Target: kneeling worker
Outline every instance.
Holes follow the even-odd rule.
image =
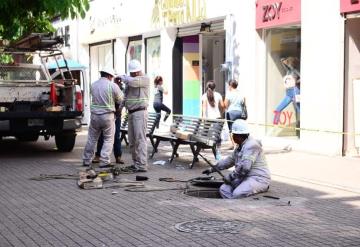
[[[223,198],[233,199],[245,197],[258,193],[267,191],[270,184],[271,178],[263,150],[260,142],[249,136],[249,129],[247,123],[241,119],[237,119],[232,126],[232,135],[234,142],[239,146],[233,151],[232,155],[227,157],[216,164],[216,168],[219,170],[223,170],[235,166],[235,169],[224,177],[224,183],[220,188],[220,193]],[[209,175],[209,174],[215,172],[214,168],[208,168],[201,173]]]

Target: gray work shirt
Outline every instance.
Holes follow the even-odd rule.
[[[115,103],[120,105],[122,101],[124,96],[118,85],[104,77],[101,77],[100,79],[92,83],[90,90],[91,90],[91,104],[90,108],[92,114],[103,114],[113,112],[115,112]]]
[[[221,170],[229,168],[235,165],[235,169],[233,172],[234,178],[241,178],[253,176],[260,177],[264,179],[271,179],[270,172],[268,168],[267,163],[260,141],[256,140],[249,136],[244,142],[242,146],[233,151],[232,155],[231,155],[217,163],[217,167]]]
[[[122,75],[120,77],[125,84],[125,100],[124,98],[125,103],[125,107],[129,110],[135,110],[141,108],[146,108],[148,107],[149,95],[149,91],[150,81],[149,77],[145,76],[141,76],[133,77]]]

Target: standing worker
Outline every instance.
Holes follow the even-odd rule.
[[[103,133],[103,146],[100,155],[100,167],[105,167],[111,165],[111,153],[114,141],[115,121],[115,114],[116,110],[115,103],[117,106],[121,105],[123,98],[123,94],[120,89],[112,80],[115,74],[113,68],[103,68],[100,72],[101,78],[93,83],[91,86],[91,117],[89,126],[87,143],[86,144],[83,155],[83,166],[89,166],[93,157],[95,146],[101,133]]]
[[[121,132],[120,134],[121,122],[121,114],[122,106],[119,106],[115,104],[115,106],[117,110],[115,116],[115,131],[114,138],[113,151],[115,158],[116,163],[119,164],[124,164],[123,160],[121,158],[122,154],[122,150],[120,138]],[[103,135],[102,132],[97,143],[96,154],[95,152],[95,157],[92,161],[92,163],[99,163],[100,161],[100,156],[103,144],[104,142]],[[118,85],[121,91],[123,91],[122,83],[120,77],[115,77],[114,79],[114,83]]]
[[[220,188],[220,193],[223,198],[228,199],[235,199],[245,197],[262,192],[266,192],[269,187],[271,179],[270,174],[262,147],[260,142],[249,136],[249,131],[246,121],[239,119],[232,124],[232,133],[234,142],[239,146],[233,151],[232,155],[220,161],[216,164],[216,168],[208,168],[201,173],[208,175],[216,170],[223,170],[235,166],[235,169],[224,177],[224,183]]]
[[[125,106],[129,113],[128,124],[128,134],[130,149],[134,164],[128,168],[134,172],[147,172],[147,142],[146,138],[147,128],[147,122],[148,114],[147,110],[149,98],[149,90],[150,82],[149,78],[142,73],[141,68],[141,63],[137,60],[132,60],[129,62],[128,69],[131,76],[121,76],[122,81],[125,83]]]

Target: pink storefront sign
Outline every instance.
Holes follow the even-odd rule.
[[[256,5],[256,27],[257,29],[274,27],[293,24],[297,24],[301,22],[301,0],[257,0]]]
[[[360,0],[340,0],[340,5],[341,13],[347,13],[356,12],[360,12]]]

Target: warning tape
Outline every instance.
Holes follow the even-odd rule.
[[[282,125],[270,124],[260,123],[250,122],[246,122],[251,125],[255,125],[265,127],[269,127],[285,129],[289,130],[300,131],[317,132],[321,133],[334,134],[338,134],[352,136],[360,136],[360,133],[354,132],[347,132],[330,130],[311,128],[295,127]],[[174,117],[182,117],[198,119],[205,120],[213,120],[215,119],[211,119],[199,117],[190,116],[178,114],[173,114]],[[231,120],[220,119],[216,119],[216,120],[224,122],[235,122]]]

